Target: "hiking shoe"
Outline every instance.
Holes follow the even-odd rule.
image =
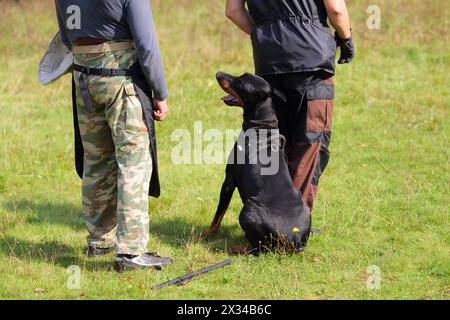
[[[126,270],[132,269],[147,268],[153,268],[158,270],[162,270],[164,266],[172,263],[174,261],[170,258],[166,257],[162,257],[153,253],[145,253],[138,256],[133,255],[119,254],[115,257],[114,268],[117,272],[122,272]]]
[[[114,247],[104,248],[97,248],[90,246],[88,246],[88,257],[97,257],[105,255],[113,251],[114,249]]]

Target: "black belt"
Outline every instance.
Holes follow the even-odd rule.
[[[93,106],[91,97],[90,97],[85,78],[85,76],[94,75],[104,77],[129,76],[132,76],[138,73],[140,69],[139,63],[136,62],[130,69],[119,69],[97,68],[92,68],[75,64],[73,66],[73,70],[81,73],[79,80],[79,86],[82,98],[84,102],[87,109],[92,109]]]
[[[255,24],[258,26],[264,24],[272,23],[278,21],[289,21],[287,20],[294,21],[298,21],[304,24],[310,24],[314,22],[315,21],[322,21],[319,17],[315,16],[312,17],[312,18],[304,16],[290,15],[292,16],[280,16],[263,18],[256,21],[255,20]]]

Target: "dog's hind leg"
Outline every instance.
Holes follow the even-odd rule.
[[[207,237],[216,232],[219,228],[223,218],[227,210],[233,195],[236,186],[231,175],[227,171],[226,177],[221,190],[219,203],[213,220],[210,226],[205,235]]]

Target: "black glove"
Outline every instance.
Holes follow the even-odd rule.
[[[339,64],[344,64],[349,63],[354,59],[355,55],[355,51],[352,40],[352,37],[351,37],[347,39],[341,39],[336,32],[335,35],[336,42],[338,47],[340,47],[341,54],[340,57],[338,61]]]

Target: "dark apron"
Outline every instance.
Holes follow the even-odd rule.
[[[158,198],[160,195],[160,186],[158,168],[156,139],[155,128],[153,115],[152,92],[146,78],[139,65],[136,65],[131,68],[132,72],[130,74],[143,109],[146,125],[149,133],[150,141],[150,150],[153,167],[149,190],[149,195]],[[72,93],[73,115],[74,134],[75,154],[75,164],[77,173],[81,179],[83,176],[83,171],[84,151],[79,127],[78,123],[75,84],[73,77],[72,79]],[[115,74],[111,74],[112,77]]]
[[[327,23],[327,13],[322,0],[247,0],[249,12],[257,26],[251,35],[255,67],[257,75],[266,75],[299,72],[309,72],[323,70],[334,75],[335,69],[336,43]]]

